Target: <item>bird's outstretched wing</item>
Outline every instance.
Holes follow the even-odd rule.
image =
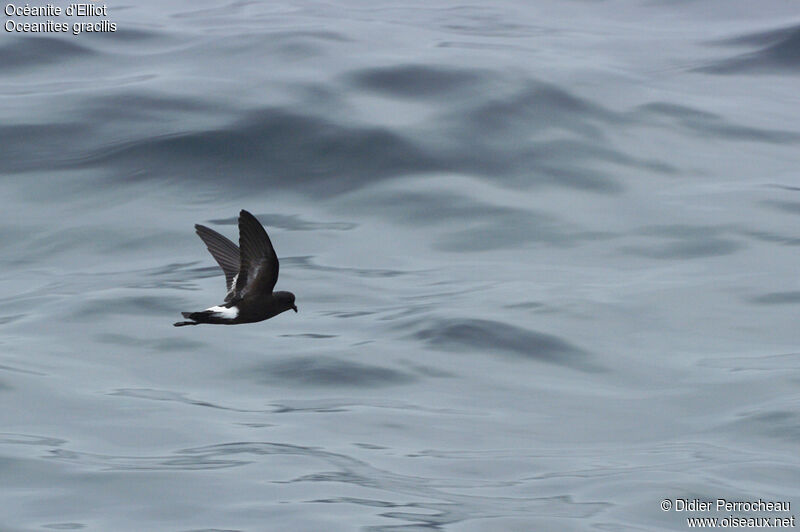
[[[279,272],[279,261],[267,233],[259,221],[249,212],[242,210],[238,218],[239,230],[240,268],[235,283],[235,298],[241,298],[246,293],[271,293],[277,281]]]
[[[197,233],[206,245],[209,251],[224,272],[226,280],[227,289],[230,295],[235,283],[236,277],[240,270],[240,250],[232,241],[215,231],[198,223],[195,227]]]

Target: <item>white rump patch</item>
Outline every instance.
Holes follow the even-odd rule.
[[[205,310],[215,313],[215,316],[230,319],[235,319],[238,315],[239,311],[238,307],[234,306],[229,308],[221,306],[214,306]]]

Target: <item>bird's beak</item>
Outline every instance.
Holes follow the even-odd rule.
[[[296,314],[298,311],[298,309],[296,305],[292,305],[292,308]]]

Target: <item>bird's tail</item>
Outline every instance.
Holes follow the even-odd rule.
[[[201,322],[197,321],[185,321],[181,322],[175,322],[173,325],[176,327],[191,325],[197,325]],[[182,312],[183,317],[192,320],[194,319],[193,314],[198,314],[196,313],[186,312]]]

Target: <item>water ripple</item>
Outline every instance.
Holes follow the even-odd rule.
[[[399,474],[375,467],[361,460],[342,454],[311,447],[269,442],[236,442],[185,449],[168,456],[136,457],[114,456],[58,450],[50,451],[50,458],[100,469],[116,471],[189,471],[252,466],[263,461],[265,457],[296,456],[332,469],[306,475],[290,480],[271,480],[272,484],[319,483],[342,483],[380,490],[389,494],[409,496],[426,502],[396,502],[350,497],[321,498],[308,501],[325,504],[355,504],[373,508],[401,508],[419,510],[412,512],[386,512],[379,515],[393,519],[436,527],[465,520],[503,515],[544,515],[576,518],[592,516],[610,505],[600,502],[576,502],[569,496],[533,497],[508,497],[463,495],[447,490],[503,487],[509,483],[487,480],[443,481],[416,476]],[[372,530],[386,529],[379,527]]]
[[[717,74],[762,73],[772,73],[795,74],[800,63],[800,25],[795,25],[762,32],[752,33],[737,36],[713,43],[717,45],[738,46],[762,46],[758,50],[720,60],[698,69],[699,71]]]
[[[435,321],[422,327],[414,336],[437,348],[455,351],[476,351],[492,354],[497,353],[513,355],[520,358],[540,361],[570,367],[584,371],[600,371],[599,367],[589,361],[589,353],[556,336],[526,329],[497,321],[480,319],[449,319]]]
[[[248,370],[248,375],[262,382],[274,384],[285,383],[310,387],[329,386],[381,386],[405,384],[412,382],[416,379],[412,374],[386,367],[366,364],[325,356],[293,356],[292,358],[280,359],[262,364]]]

